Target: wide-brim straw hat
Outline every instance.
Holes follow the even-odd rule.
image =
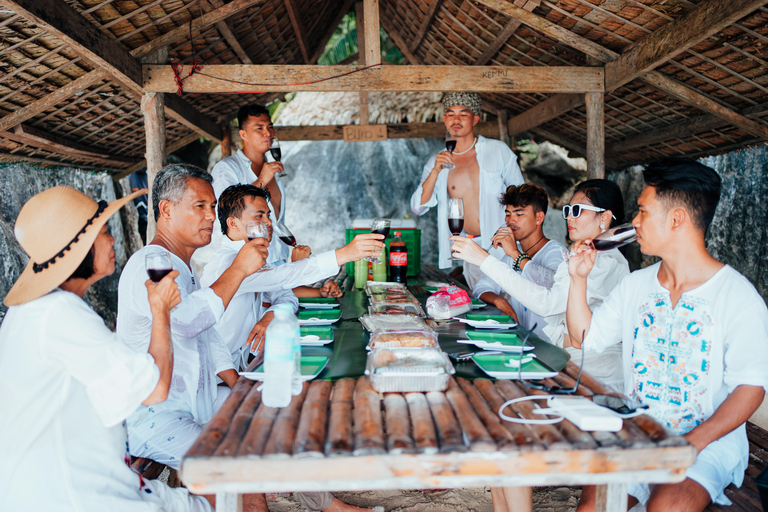
[[[43,296],[67,280],[83,261],[90,250],[102,227],[116,211],[135,197],[149,193],[145,188],[109,203],[105,201],[97,202],[79,191],[69,187],[57,186],[46,190],[35,195],[24,204],[16,221],[14,231],[18,242],[30,258],[29,263],[6,296],[4,302],[6,306],[19,305]]]

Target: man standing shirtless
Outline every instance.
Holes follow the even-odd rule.
[[[421,216],[434,206],[438,207],[439,267],[443,269],[452,267],[447,214],[448,198],[462,198],[464,203],[464,234],[479,236],[477,242],[483,247],[488,247],[497,229],[504,225],[504,209],[498,202],[498,197],[511,185],[522,185],[523,179],[515,155],[504,142],[474,135],[474,127],[480,120],[481,100],[477,93],[444,93],[443,102],[444,111],[443,120],[447,129],[457,143],[454,153],[443,151],[430,158],[423,170],[421,182],[411,198],[411,208],[414,214]],[[470,289],[483,275],[475,265],[464,263],[464,275]],[[493,249],[491,253],[499,258],[503,257],[502,249]],[[456,167],[449,170],[442,167],[445,163],[451,163]]]

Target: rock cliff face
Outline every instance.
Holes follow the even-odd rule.
[[[0,239],[0,297],[4,297],[28,262],[28,258],[14,237],[14,224],[20,210],[24,203],[36,193],[54,186],[63,185],[77,189],[96,200],[112,201],[130,191],[127,178],[116,186],[111,178],[103,174],[94,174],[76,169],[63,167],[40,169],[24,164],[14,164],[0,168],[0,188],[3,192],[0,204],[0,230],[3,235]],[[117,267],[115,274],[96,283],[85,295],[85,299],[104,319],[112,329],[115,325],[117,306],[117,292],[119,273],[130,255],[142,245],[136,229],[137,214],[132,201],[121,210],[120,215],[114,215],[108,222],[109,230],[115,240]],[[0,303],[0,322],[8,309]]]
[[[712,224],[707,232],[707,248],[714,257],[738,270],[753,283],[764,299],[768,300],[768,147],[762,146],[702,159],[702,163],[715,169],[722,178],[721,198]],[[637,167],[611,174],[608,178],[617,182],[624,193],[627,219],[632,219],[637,212],[637,199],[643,187],[642,168]],[[625,254],[633,270],[647,266],[658,260],[640,254],[638,246],[632,243]]]

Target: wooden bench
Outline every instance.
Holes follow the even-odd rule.
[[[742,486],[738,488],[732,485],[725,490],[726,495],[734,504],[730,506],[720,506],[712,504],[705,510],[713,512],[762,512],[762,507],[758,489],[754,480],[768,465],[768,432],[755,424],[747,421],[747,430],[750,450],[749,463]]]

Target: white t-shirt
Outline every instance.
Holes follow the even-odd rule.
[[[105,325],[102,319],[76,294],[57,289],[42,297],[9,309],[0,328],[0,480],[0,500],[3,510],[14,511],[92,511],[160,511],[159,505],[143,501],[139,476],[126,465],[127,437],[124,419],[152,393],[159,379],[159,371],[149,353],[137,353],[126,346]]]
[[[519,275],[525,279],[539,286],[549,289],[553,286],[555,274],[560,264],[566,260],[566,248],[559,242],[550,239],[526,264]],[[530,329],[536,323],[537,327],[534,332],[543,339],[550,341],[543,330],[547,324],[545,319],[531,310],[504,289],[491,277],[487,275],[479,280],[472,291],[475,298],[479,298],[483,293],[490,292],[501,296],[508,301],[517,314],[519,323],[523,326]],[[500,261],[506,265],[508,269],[512,270],[515,260],[505,254]],[[518,250],[523,251],[518,241]]]
[[[295,313],[298,309],[298,299],[292,291],[294,287],[313,283],[321,279],[335,275],[340,270],[333,250],[300,261],[285,264],[268,271],[254,273],[244,279],[221,318],[215,325],[215,329],[230,352],[235,366],[240,367],[243,356],[242,349],[251,330],[257,321],[268,311],[272,311],[277,304],[290,304]],[[203,287],[210,287],[229,268],[245,242],[241,241],[233,241],[225,237],[219,249],[205,268],[201,282]],[[268,302],[273,305],[268,309],[263,308],[262,302]]]
[[[709,418],[730,393],[739,385],[760,386],[768,390],[768,310],[762,298],[749,281],[731,267],[725,266],[706,282],[696,289],[683,293],[673,309],[669,292],[657,280],[660,263],[630,274],[610,293],[603,304],[595,310],[584,345],[588,351],[600,351],[623,340],[625,393],[649,405],[651,414],[662,424],[680,434],[686,433]],[[741,428],[742,449],[746,448],[746,435]]]
[[[479,220],[481,236],[474,240],[482,247],[489,247],[491,238],[504,223],[505,215],[504,207],[499,203],[499,198],[509,185],[521,185],[524,181],[515,155],[506,144],[500,141],[479,136],[475,148],[479,171]],[[436,155],[430,158],[424,167],[420,184],[411,197],[411,209],[415,215],[422,216],[434,206],[438,206],[439,268],[450,268],[452,264],[450,249],[451,242],[447,239],[451,236],[448,226],[447,211],[448,195],[447,184],[449,169],[442,169],[439,173],[432,195],[426,203],[421,203],[424,183],[435,164]],[[494,248],[490,252],[500,258],[503,254],[503,250]]]
[[[218,201],[221,194],[227,187],[238,184],[252,184],[257,178],[251,167],[252,163],[242,150],[238,150],[235,154],[220,161],[212,168],[213,186],[215,195]],[[267,263],[279,262],[288,260],[291,248],[275,236],[270,243]],[[268,202],[270,210],[270,218],[272,222],[284,222],[287,202],[285,187],[281,177],[275,175],[274,179],[277,184],[281,197],[279,213],[279,217],[275,217],[275,209],[271,202]],[[215,227],[221,233],[218,223]]]
[[[151,407],[155,418],[164,413],[188,415],[201,425],[208,422],[214,414],[214,406],[217,396],[217,373],[234,368],[229,351],[213,328],[224,312],[223,302],[210,288],[201,289],[200,281],[194,270],[189,268],[181,259],[171,253],[173,269],[179,271],[176,281],[181,295],[181,303],[171,311],[171,331],[174,355],[172,380],[167,400]],[[152,319],[145,283],[148,277],[145,268],[145,253],[165,251],[158,245],[148,245],[133,254],[124,267],[119,280],[117,330],[118,334],[125,343],[139,353],[146,353],[149,347]],[[127,421],[132,443],[143,443],[152,437],[152,417],[147,406],[141,406]]]

